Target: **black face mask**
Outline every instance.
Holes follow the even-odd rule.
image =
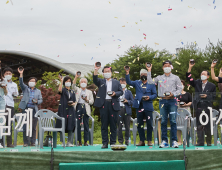
[[[143,75],[141,77],[142,81],[143,81],[147,80],[147,76]]]

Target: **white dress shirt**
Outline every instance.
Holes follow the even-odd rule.
[[[81,88],[81,91],[78,103],[83,103],[81,104],[85,103],[85,100],[82,99],[82,95],[85,95],[86,94],[86,90],[82,90]]]
[[[125,99],[125,95],[126,87],[124,91],[123,90],[123,94],[124,95],[120,96],[120,100],[123,99]],[[120,106],[125,106],[125,104],[124,103],[120,101]]]
[[[14,107],[14,100],[12,95],[14,93],[12,92],[17,93],[17,97],[19,95],[18,90],[17,84],[11,81],[7,83],[7,88],[8,92],[6,96],[5,97],[5,102],[7,106]]]
[[[106,78],[106,84],[107,88],[106,95],[106,99],[112,99],[112,97],[107,94],[108,91],[112,91],[112,79],[109,80],[109,82]]]

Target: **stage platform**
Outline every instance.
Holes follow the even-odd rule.
[[[157,148],[145,146],[141,147],[132,146],[128,146],[125,151],[112,151],[110,148],[106,149],[101,149],[101,145],[88,146],[76,147],[77,146],[64,148],[60,145],[58,145],[57,148],[54,148],[54,169],[59,170],[59,163],[72,163],[95,162],[123,162],[146,161],[162,161],[183,160],[183,149],[181,145],[179,148]],[[6,148],[0,149],[0,163],[1,169],[6,170],[10,169],[35,170],[50,170],[51,148],[45,147],[36,152],[35,147],[28,147],[18,146],[14,148]],[[188,158],[188,164],[187,169],[194,170],[194,169],[205,170],[213,169],[217,170],[222,169],[222,147],[217,149],[217,146],[213,146],[209,147],[206,146],[202,147],[198,147],[192,146],[186,148],[186,155]]]

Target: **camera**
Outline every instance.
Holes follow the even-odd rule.
[[[143,99],[147,98],[147,96],[142,96],[142,100]]]
[[[127,64],[125,67],[126,70],[129,70],[129,66]]]
[[[214,59],[213,62],[215,65],[218,61],[218,59]]]
[[[113,91],[108,91],[107,93],[108,95],[112,95],[113,93]]]
[[[205,96],[205,94],[199,94],[200,98],[202,96]]]
[[[77,75],[80,76],[81,74],[80,70],[79,72],[78,70]]]
[[[179,102],[179,103],[181,106],[185,104],[185,102]]]
[[[19,66],[18,70],[19,68],[19,71],[21,71],[25,69],[21,66]]]
[[[68,105],[74,104],[73,103],[73,101],[68,101]]]
[[[6,82],[5,84],[4,79],[3,82],[0,78],[0,85],[1,87],[5,87],[6,86]]]
[[[191,65],[195,64],[195,60],[194,59],[190,59],[190,63]]]
[[[146,65],[147,67],[151,67],[151,63],[149,62],[147,62]]]
[[[126,100],[124,99],[119,100],[122,102],[123,102]]]
[[[12,96],[17,97],[18,96],[17,92],[13,92],[12,95]]]
[[[101,63],[100,62],[96,62],[96,66],[99,67],[101,66]]]
[[[169,92],[165,92],[164,95],[166,96],[170,96],[171,93]]]
[[[33,103],[37,103],[37,99],[33,98],[32,101]]]
[[[84,94],[80,97],[85,98],[87,96]]]

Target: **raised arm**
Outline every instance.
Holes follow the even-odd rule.
[[[219,82],[219,78],[215,76],[214,68],[216,64],[217,63],[213,63],[212,61],[211,68],[211,75],[212,79],[216,81],[217,82]],[[220,71],[221,73],[221,68]],[[221,81],[220,83],[222,83]]]
[[[129,72],[130,70],[130,66],[129,69],[126,69],[124,65],[125,72],[126,70],[126,75],[125,76],[126,82],[127,84],[132,86],[135,87],[136,82],[135,81],[131,81],[130,78]]]
[[[154,78],[151,77],[151,73],[152,65],[151,63],[151,67],[147,67],[146,65],[146,67],[148,71],[147,76],[147,80],[148,84],[157,84],[159,80],[158,77]]]
[[[28,87],[24,84],[23,80],[23,76],[24,68],[23,70],[19,70],[19,69],[18,67],[18,71],[20,75],[19,80],[19,84],[21,88],[22,92],[23,91]]]
[[[76,86],[76,83],[77,79],[81,76],[76,73],[75,77],[73,81],[72,88],[73,91],[74,89],[75,94],[79,88],[79,87]]]
[[[63,79],[64,78],[59,76],[60,82],[61,82],[58,89],[59,92],[62,93],[63,80]]]

